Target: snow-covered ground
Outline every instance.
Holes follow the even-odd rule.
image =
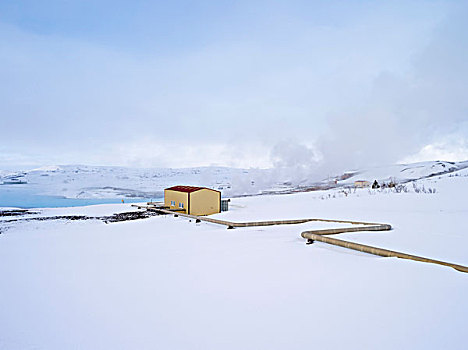
[[[0,227],[9,227],[0,237],[0,349],[370,349],[467,349],[466,331],[468,275],[446,267],[392,258],[381,258],[319,243],[307,246],[299,233],[310,228],[329,228],[330,224],[316,223],[270,227],[227,229],[221,226],[168,216],[156,216],[148,219],[108,224],[98,221],[37,221],[6,223],[7,217],[1,218]],[[468,232],[465,227],[468,216],[468,173],[467,169],[406,184],[407,192],[359,190],[346,192],[341,189],[285,195],[233,198],[230,204],[230,211],[213,216],[236,221],[317,217],[391,223],[393,231],[342,234],[337,237],[468,266]],[[128,204],[40,210],[42,216],[73,215],[109,215],[116,212],[133,210]]]

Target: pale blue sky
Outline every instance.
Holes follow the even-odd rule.
[[[288,164],[292,158],[330,169],[394,162],[410,157],[418,160],[418,152],[437,146],[437,156],[468,157],[466,82],[468,78],[466,4],[455,1],[175,1],[1,1],[0,6],[0,164],[78,163],[143,166],[185,166],[200,165],[265,166]],[[288,150],[297,154],[302,148],[304,157],[291,156]]]

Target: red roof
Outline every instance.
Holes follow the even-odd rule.
[[[175,186],[165,189],[174,191],[191,193],[202,189],[205,189],[205,187],[201,187],[185,186]]]

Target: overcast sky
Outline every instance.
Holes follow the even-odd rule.
[[[183,167],[214,164],[243,167],[311,167],[325,171],[339,171],[347,168],[431,159],[468,160],[468,8],[465,1],[144,1],[97,0],[60,1],[0,1],[0,165],[90,164],[150,167]]]

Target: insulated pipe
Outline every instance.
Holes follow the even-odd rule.
[[[252,222],[234,222],[210,218],[205,216],[200,216],[176,212],[178,216],[186,217],[192,219],[228,226],[229,228],[242,227],[272,226],[277,225],[288,225],[299,224],[318,221],[321,222],[347,223],[355,225],[360,225],[362,226],[345,228],[336,229],[316,230],[322,234],[335,234],[345,232],[372,231],[377,231],[390,230],[392,226],[385,224],[372,223],[344,220],[322,219],[313,218],[303,219],[281,220],[262,221]],[[140,208],[144,208],[148,210],[161,212],[167,214],[174,214],[174,210],[168,210],[163,207],[136,205],[131,205]]]
[[[416,261],[441,265],[451,267],[461,272],[468,273],[468,267],[442,261],[431,259],[394,251],[347,241],[342,240],[334,238],[327,237],[323,237],[322,235],[314,233],[314,231],[305,231],[301,233],[301,237],[314,241],[319,241],[325,243],[350,249],[375,255],[385,257],[394,257]]]
[[[239,227],[264,226],[292,224],[298,224],[315,221],[343,223],[349,223],[355,225],[363,225],[358,227],[352,227],[332,229],[326,229],[302,232],[301,236],[312,242],[316,240],[321,242],[338,246],[384,257],[395,257],[428,263],[432,263],[451,267],[462,272],[468,273],[468,267],[464,266],[408,254],[384,249],[323,236],[348,232],[371,231],[382,231],[391,230],[391,225],[386,224],[372,223],[344,220],[322,219],[306,219],[288,220],[274,221],[252,222],[234,222],[181,213],[177,213],[177,215],[194,219],[198,222],[203,221],[228,226],[228,229]],[[168,214],[174,214],[174,211],[167,210],[162,207],[138,205],[132,205],[132,206],[153,211],[157,211]]]

